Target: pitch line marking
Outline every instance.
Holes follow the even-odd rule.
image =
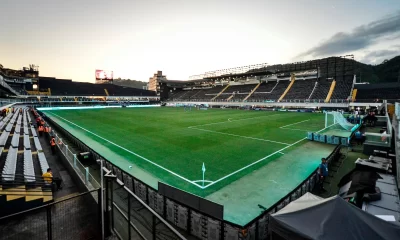
[[[192,128],[204,126],[220,124],[230,122],[233,122],[246,120],[258,118],[265,117],[269,117],[279,115],[283,115],[281,114],[274,114],[270,115],[266,115],[249,118],[246,118],[234,120],[229,120],[228,118],[228,121],[217,122],[206,124],[191,126],[187,127],[189,128]]]
[[[203,129],[192,127],[188,127],[189,129],[193,129],[201,131],[209,132],[214,133],[225,135],[236,137],[239,137],[249,139],[261,141],[270,142],[285,145],[290,145],[289,143],[285,143],[271,140],[264,139],[251,137],[239,135],[227,133],[221,132],[210,130]]]
[[[294,145],[295,145],[304,140],[308,138],[305,137],[279,150],[278,150],[271,154],[256,161],[250,164],[235,171],[213,182],[205,186],[204,187],[203,189],[207,188],[229,177],[258,163],[265,160],[274,155]],[[317,133],[318,133],[336,124],[333,124],[316,132]]]
[[[196,182],[203,182],[203,180],[194,180],[196,181],[191,181],[195,183]],[[214,182],[209,180],[204,180],[204,182],[210,183]]]
[[[290,124],[283,126],[279,127],[281,128],[284,128],[290,126],[302,123],[311,120],[309,119],[302,121]]]
[[[136,153],[125,148],[98,135],[76,124],[54,113],[52,113],[48,112],[70,123],[99,138],[111,144],[132,154],[164,170],[183,180],[193,184],[200,188],[204,188],[202,186],[174,172],[156,163],[155,163],[148,159]]]
[[[289,130],[300,131],[309,132],[313,132],[313,130],[306,130],[302,129],[290,128],[282,128],[280,129]]]

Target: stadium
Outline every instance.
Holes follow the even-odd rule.
[[[96,84],[40,76],[38,66],[32,65],[19,71],[0,66],[2,116],[0,124],[1,130],[0,239],[74,239],[318,239],[315,234],[322,234],[319,225],[331,239],[335,239],[339,230],[348,235],[357,232],[357,239],[392,239],[400,233],[399,185],[400,181],[400,84],[393,82],[370,84],[357,81],[360,64],[350,55],[275,65],[259,64],[213,71],[191,76],[187,81],[170,80],[159,70],[149,79],[148,90],[122,86],[113,81],[112,72],[96,71]],[[325,159],[330,173],[321,177],[321,159]],[[52,174],[49,182],[47,172]]]

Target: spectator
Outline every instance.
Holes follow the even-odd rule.
[[[355,140],[356,138],[357,145],[361,145],[363,142],[363,136],[361,132],[360,131],[359,129],[355,134]]]
[[[50,141],[50,143],[53,156],[54,155],[56,151],[56,141],[54,137],[52,137]]]
[[[52,169],[50,168],[48,168],[46,174],[45,172],[42,176],[46,184],[51,184],[51,187],[53,191],[57,190],[62,189],[61,184],[62,184],[62,180],[60,178],[54,177],[53,178]]]
[[[328,166],[325,158],[322,158],[321,160],[321,164],[320,164],[318,169],[319,181],[318,186],[319,184],[319,190],[325,190],[323,186],[323,183],[326,178],[328,175]]]
[[[44,129],[42,125],[41,124],[38,128],[39,136],[43,136],[43,133]]]
[[[52,183],[52,177],[53,177],[51,168],[48,168],[46,173],[45,173],[42,175],[43,179],[45,182],[45,183],[50,184]]]

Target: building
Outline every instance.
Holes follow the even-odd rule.
[[[159,83],[163,80],[167,80],[166,76],[164,75],[162,75],[162,71],[156,71],[158,72],[154,74],[153,77],[149,78],[149,81],[148,90],[153,91],[154,91],[158,94],[156,95],[160,95],[160,87]]]

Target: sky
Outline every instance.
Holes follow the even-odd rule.
[[[400,55],[400,0],[281,0],[277,1],[261,0],[98,0],[73,0],[65,1],[43,0],[1,0],[0,9],[0,62],[4,67],[17,69],[30,64],[39,65],[40,76],[71,79],[75,81],[95,82],[95,69],[114,70],[114,77],[147,81],[157,70],[161,70],[170,80],[188,80],[189,76],[215,70],[261,63],[275,64],[306,60],[330,56],[354,54],[356,60],[372,64],[377,64],[388,58]]]

